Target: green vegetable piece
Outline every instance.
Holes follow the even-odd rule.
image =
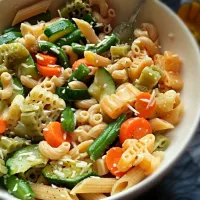
[[[71,108],[70,106],[67,106],[63,112],[62,111],[61,118],[61,123],[63,130],[69,133],[74,131],[75,130],[76,122],[75,118],[74,113]]]
[[[130,50],[131,49],[130,45],[124,44],[126,45],[112,46],[111,46],[110,50],[112,59],[114,60],[115,59],[122,58],[120,57],[125,57]]]
[[[7,29],[4,30],[3,34],[11,32],[20,32],[21,30],[20,31],[20,26],[15,26],[11,27]]]
[[[65,45],[72,45],[70,44],[78,42],[85,37],[82,36],[82,31],[81,33],[80,29],[77,29],[75,30],[69,34],[61,38],[57,41],[56,42],[56,46],[57,44],[60,48],[61,47]]]
[[[11,138],[4,136],[3,135],[0,139],[0,147],[2,154],[5,160],[8,156],[20,148],[24,147],[25,146],[30,145],[30,142],[28,140],[18,137]]]
[[[56,90],[56,94],[61,98],[64,100],[69,101],[82,100],[86,99],[90,99],[91,97],[89,93],[88,94],[88,90],[77,89],[73,89],[65,87],[57,87]]]
[[[93,15],[89,13],[85,15],[82,19],[90,24],[91,24],[91,25],[95,31],[97,33],[95,34],[100,34],[102,31],[102,29],[104,25],[100,23],[97,23],[97,22],[93,16],[91,16]]]
[[[44,157],[39,151],[38,149],[38,145],[31,145],[20,149],[13,154],[13,156],[6,161],[6,165],[8,169],[8,173],[11,175],[12,175],[19,173],[24,172],[33,167],[37,165],[45,164],[46,165],[48,161],[48,158]]]
[[[61,48],[50,42],[44,41],[40,41],[39,44],[39,51],[43,52],[47,52],[46,51],[52,54],[58,58],[58,62],[62,67],[67,68],[69,67],[69,63],[68,58],[64,51]]]
[[[80,56],[83,56],[84,55],[84,51],[91,51],[95,53],[96,53],[96,48],[94,44],[87,44],[86,46],[75,43],[72,43],[72,46],[71,44],[73,52]]]
[[[87,14],[92,11],[91,10],[91,9],[89,4],[82,0],[75,0],[70,3],[67,2],[66,6],[60,10],[61,16],[65,18],[69,18],[70,19],[74,17],[82,19],[80,18],[82,18]]]
[[[90,163],[83,161],[74,160],[70,161],[69,159],[67,166],[61,169],[60,173],[64,175],[62,177],[55,173],[55,169],[56,171],[58,167],[58,165],[49,165],[44,168],[42,172],[42,173],[44,177],[48,182],[53,184],[60,185],[64,186],[70,189],[72,188],[81,181],[88,177],[96,175],[92,168],[91,163]],[[82,166],[80,165],[84,165],[84,169]]]
[[[114,121],[106,127],[106,128],[100,136],[91,144],[87,150],[87,152],[90,157],[93,161],[95,161],[105,153],[105,152],[109,147],[117,138],[119,134],[119,131],[120,127],[122,124],[126,119],[126,115],[124,114],[123,114]]]
[[[89,68],[84,64],[82,64],[73,72],[68,81],[70,82],[75,80],[82,81],[90,72]]]
[[[160,134],[155,134],[155,141],[153,151],[164,151],[169,147],[170,143],[170,139]]]
[[[11,175],[13,176],[5,176],[4,179],[4,183],[9,192],[14,196],[22,200],[33,200],[35,199],[35,195],[30,186],[27,182],[23,180],[16,177],[17,176]]]
[[[12,96],[8,99],[8,102],[12,102],[16,95],[20,95],[25,96],[24,88],[19,78],[17,77],[13,77],[13,92]]]
[[[19,66],[18,69],[18,76],[20,79],[21,74],[22,75],[26,76],[29,75],[34,79],[38,79],[39,75],[38,74],[37,68],[31,55],[27,56],[29,57],[21,64],[17,66]]]
[[[38,75],[36,67],[34,62],[28,50],[20,43],[12,43],[10,44],[6,44],[0,45],[0,73],[4,72],[5,71],[9,71],[9,69],[12,73],[14,71],[19,78],[22,75],[31,75],[34,79],[38,78]]]
[[[56,22],[49,26],[44,30],[44,34],[48,37],[50,42],[54,42],[65,35],[70,33],[76,29],[75,25],[69,20],[67,19],[61,19],[57,21]]]
[[[149,89],[151,89],[155,86],[156,86],[158,82],[161,78],[162,77],[160,73],[158,71],[154,71],[151,67],[145,67],[141,73],[140,78],[139,76],[138,84],[146,87]]]
[[[93,97],[98,101],[105,95],[110,95],[114,93],[116,89],[115,84],[113,80],[111,75],[110,74],[104,67],[98,69],[95,75],[94,81],[89,88],[88,91],[92,97]]]
[[[104,40],[103,40],[99,43],[97,44],[96,48],[97,48],[96,52],[98,53],[96,54],[100,54],[104,53],[110,49],[110,47],[115,45],[119,43],[120,41],[118,37],[114,34],[110,35],[112,36],[106,36]]]
[[[9,33],[5,33],[5,34],[0,36],[0,45],[3,44],[9,43],[15,40],[20,37],[22,37],[22,36],[21,32],[7,32]]]
[[[8,171],[6,166],[5,165],[5,161],[4,160],[0,158],[0,177],[4,176],[3,175],[7,174],[7,170]]]
[[[47,119],[43,118],[42,116],[42,111],[41,104],[30,104],[28,105],[24,104],[22,108],[22,112],[20,118],[20,120],[18,124],[14,129],[14,131],[15,135],[21,137],[30,139],[34,141],[40,141],[42,138],[43,140],[42,127],[41,117],[44,122]]]

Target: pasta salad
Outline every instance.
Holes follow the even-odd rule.
[[[105,0],[91,0],[87,2],[82,0],[75,0],[63,6],[58,12],[58,17],[52,18],[49,10],[50,0],[44,0],[18,11],[10,28],[6,29],[0,37],[0,184],[6,188],[13,196],[23,200],[41,199],[42,200],[61,199],[74,200],[99,200],[123,191],[135,185],[154,172],[159,166],[164,156],[164,152],[170,144],[170,139],[164,134],[172,129],[179,123],[184,112],[183,104],[179,93],[183,87],[183,81],[180,74],[182,62],[177,54],[169,51],[161,52],[158,32],[152,23],[143,23],[140,27],[133,30],[133,37],[124,41],[120,40],[120,36],[113,31],[112,25],[116,15],[115,10],[109,6]]]

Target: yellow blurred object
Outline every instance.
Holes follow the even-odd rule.
[[[191,2],[193,3],[186,3],[182,5],[178,11],[178,14],[180,17],[185,23],[191,31],[195,38],[198,42],[200,45],[200,3],[196,1]]]

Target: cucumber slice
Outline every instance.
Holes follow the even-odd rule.
[[[75,25],[69,20],[67,19],[62,19],[49,26],[44,30],[44,34],[48,37],[50,42],[54,42],[65,35],[66,35],[70,33],[76,29]]]
[[[65,168],[61,168],[60,174],[64,174],[63,175],[62,177],[58,175],[55,171],[58,170],[58,165],[49,165],[44,168],[42,172],[42,174],[47,181],[52,184],[65,186],[70,189],[72,188],[81,181],[86,178],[91,176],[95,176],[96,175],[93,171],[92,166],[87,162],[83,161],[73,160],[69,159],[69,160],[66,167]],[[86,166],[82,172],[83,168],[82,166],[81,168],[81,164],[87,165]]]
[[[20,37],[22,37],[22,36],[21,32],[7,32],[9,33],[5,33],[5,34],[0,36],[0,45],[3,44],[5,44],[11,42]]]
[[[62,67],[66,68],[70,67],[69,66],[68,62],[69,64],[68,58],[64,51],[61,48],[50,42],[42,41],[40,41],[39,44],[39,50],[42,52],[46,52],[46,51],[52,54],[57,57],[58,57],[58,62]]]
[[[87,99],[91,98],[90,93],[89,95],[88,90],[77,89],[73,89],[64,87],[57,87],[56,90],[56,94],[61,98],[64,100],[68,101],[81,100]]]
[[[8,169],[8,173],[11,175],[16,174],[22,172],[22,173],[26,171],[32,167],[37,165],[44,164],[46,165],[48,161],[48,158],[44,157],[39,151],[38,149],[38,145],[31,145],[20,149],[13,154],[13,156],[6,161],[6,166]]]
[[[114,93],[116,89],[115,84],[112,78],[112,77],[108,71],[104,68],[99,68],[95,75],[94,81],[91,85],[88,90],[89,94],[93,97],[98,101],[105,95],[110,95]]]
[[[68,108],[67,106],[63,112],[62,111],[61,118],[61,124],[64,131],[69,132],[73,132],[75,130],[76,122],[75,118],[74,113],[69,105]]]

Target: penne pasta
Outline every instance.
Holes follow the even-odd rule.
[[[123,176],[118,180],[117,180],[113,186],[111,191],[111,195],[114,195],[127,189],[135,185],[144,179],[146,176],[143,170],[139,167],[135,167],[130,170]]]
[[[50,5],[51,1],[52,0],[42,0],[37,3],[33,4],[33,5],[22,9],[18,11],[12,23],[12,27],[13,26],[23,21],[24,21],[29,18],[37,15],[41,13],[46,12]]]
[[[99,55],[95,53],[89,51],[85,51],[84,54],[85,59],[95,67],[105,67],[109,65],[110,63],[111,65],[111,60],[105,57]]]
[[[80,195],[82,199],[83,198],[85,200],[100,200],[108,197],[103,194],[93,194],[89,193],[87,194],[80,194],[79,197]]]
[[[31,184],[31,187],[33,191],[35,194],[36,199],[47,200],[78,200],[78,198],[77,196],[70,193],[70,190],[69,190],[65,188],[53,188],[53,187],[41,184]]]
[[[153,118],[155,119],[152,119],[149,121],[151,125],[153,133],[160,131],[162,131],[172,129],[174,128],[174,126],[168,122],[164,120],[157,118]]]
[[[93,29],[89,23],[83,20],[77,19],[78,18],[73,18],[74,21],[85,37],[89,42],[89,43],[94,44],[98,44],[96,43],[100,42],[100,40],[95,33],[94,29]]]
[[[72,189],[70,193],[73,194],[90,193],[110,193],[113,185],[115,184],[116,180],[115,178],[107,178],[93,177],[89,177],[91,178],[87,178],[79,183]]]

